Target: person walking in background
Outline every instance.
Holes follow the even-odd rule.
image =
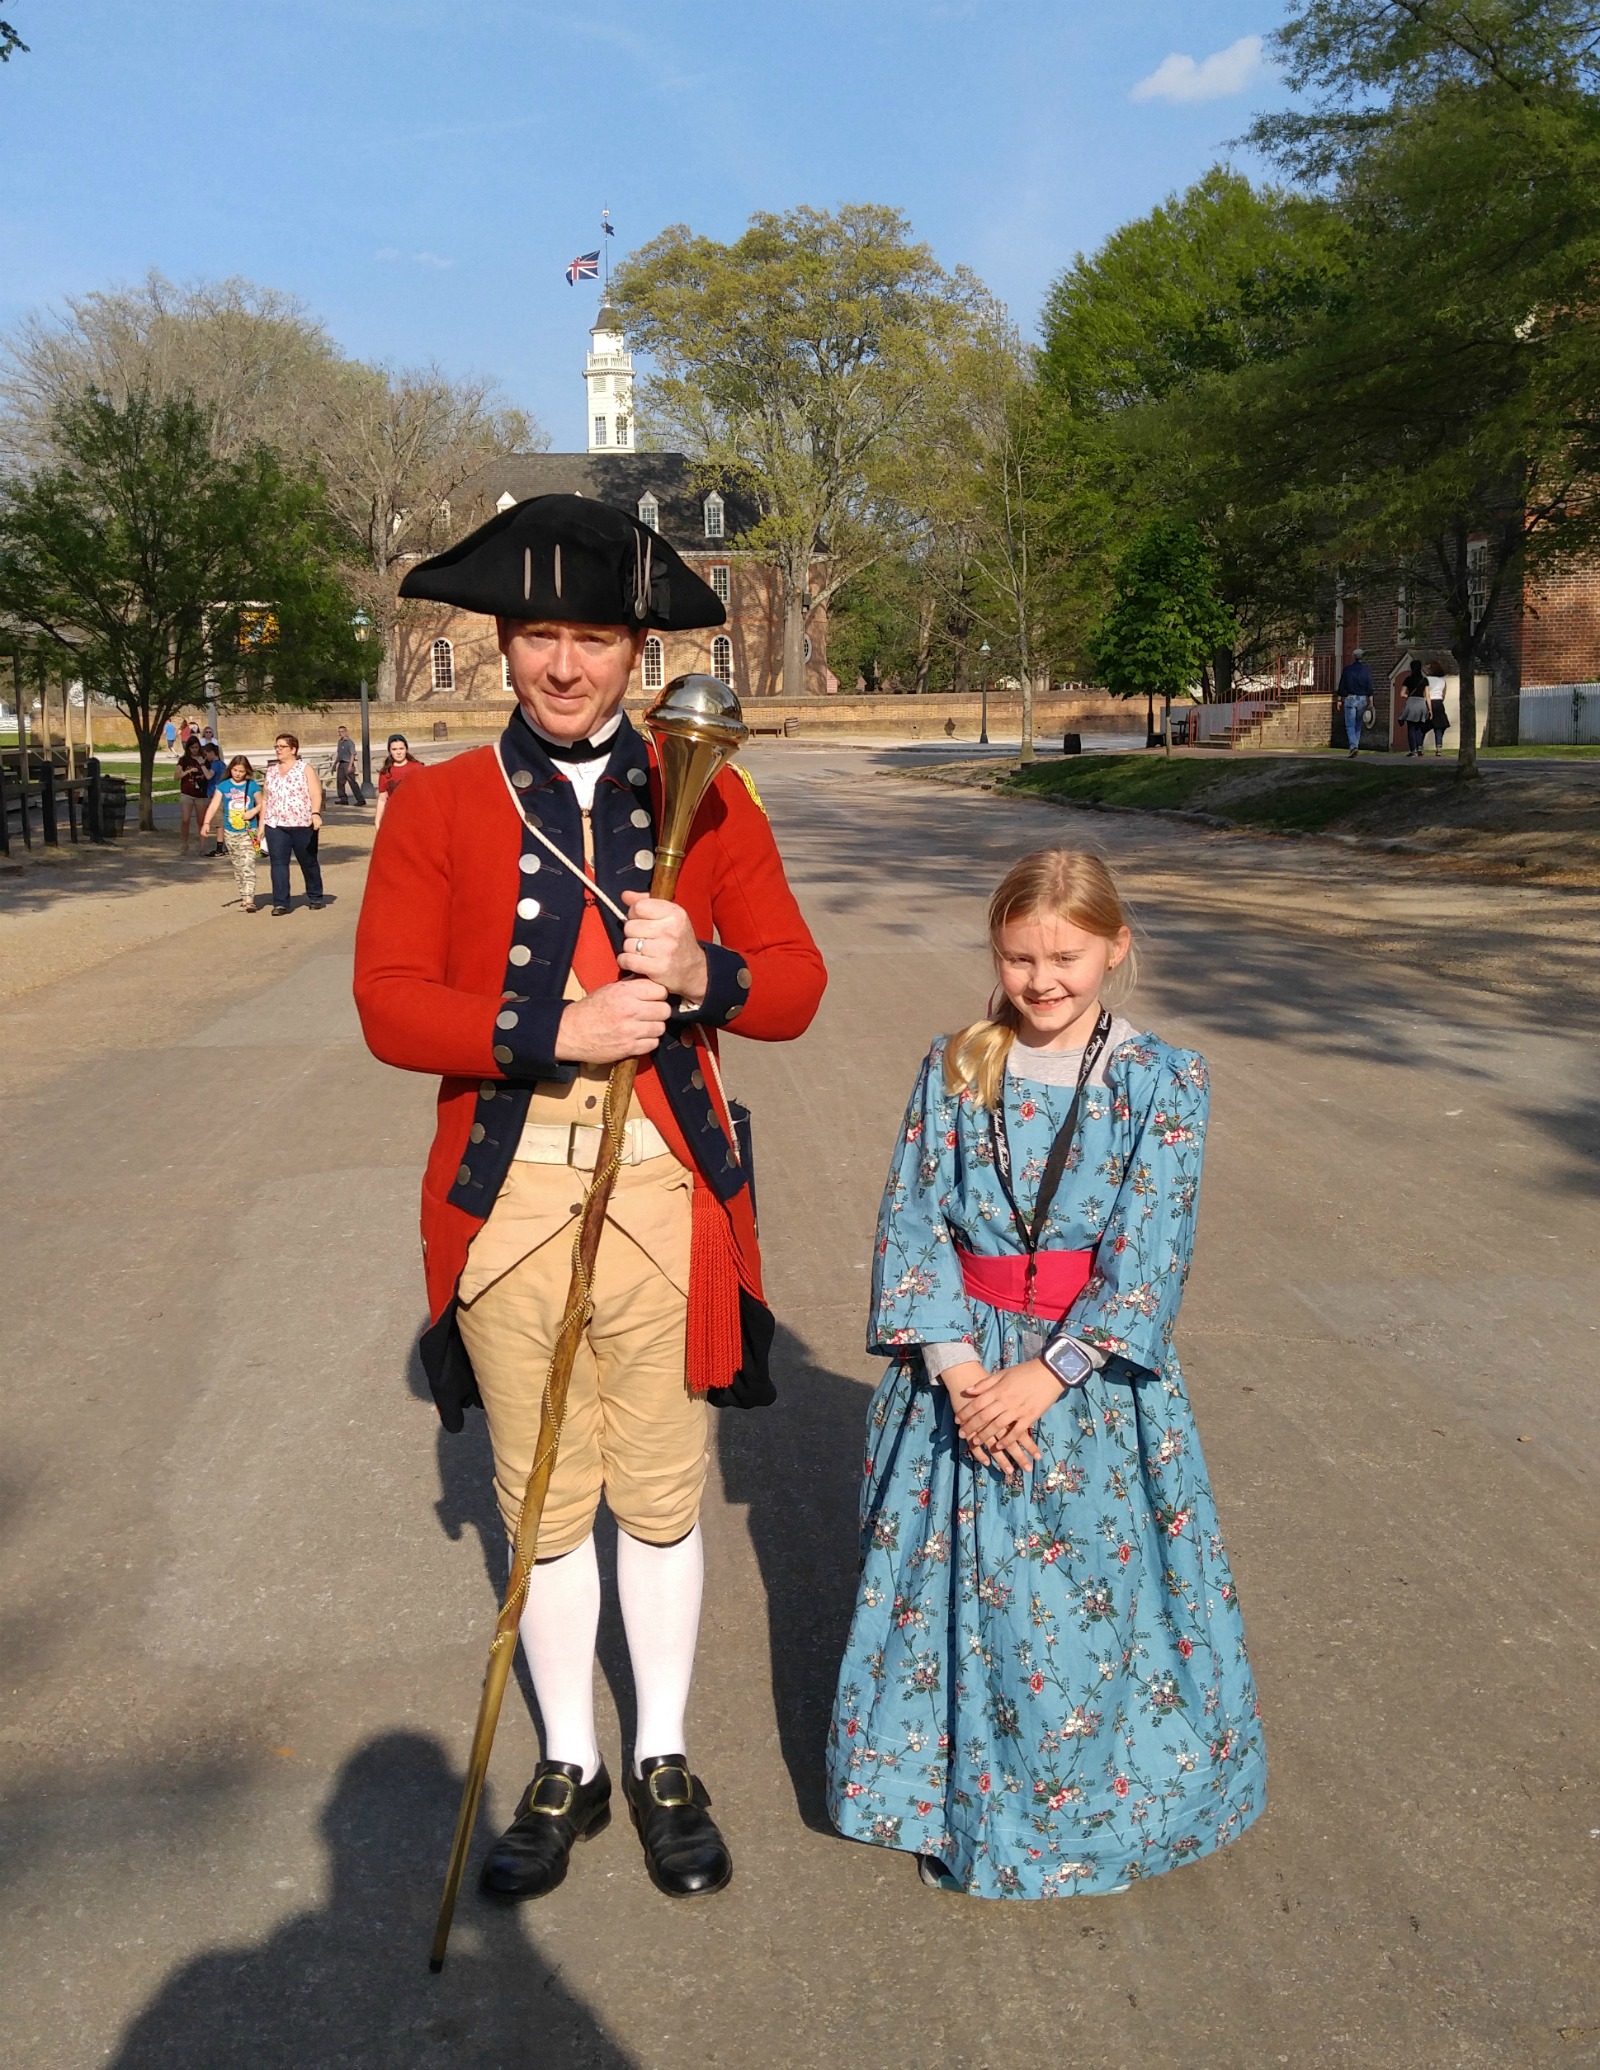
[[[1429,712],[1428,726],[1434,734],[1436,756],[1442,753],[1444,735],[1451,725],[1446,706],[1444,677],[1428,676],[1426,680]]]
[[[390,795],[417,765],[410,759],[408,743],[404,735],[392,734],[386,744],[387,752],[378,777],[378,794],[375,812],[375,827],[381,825]]]
[[[284,732],[275,738],[275,762],[265,770],[265,795],[262,815],[270,868],[274,917],[290,912],[290,856],[298,861],[305,884],[308,908],[315,911],[324,906],[323,887],[316,837],[322,823],[323,791],[315,771],[301,759],[298,737]]]
[[[178,725],[177,734],[178,747],[180,752],[187,747],[195,731],[189,719],[185,716]]]
[[[204,856],[204,845],[201,831],[209,788],[209,770],[197,737],[190,736],[179,755],[178,768],[181,844],[180,855],[188,855],[192,823],[196,857]]]
[[[211,807],[219,785],[225,774],[226,766],[220,747],[208,727],[200,736],[200,746],[207,773],[206,806],[206,824],[210,824],[212,818]],[[218,838],[211,852],[216,856],[222,856],[226,851],[224,842]]]
[[[220,816],[223,839],[220,845],[230,857],[244,913],[255,913],[256,867],[261,788],[248,757],[235,754],[217,785],[207,809],[203,832],[209,835]]]
[[[174,754],[176,749],[177,731],[176,722],[169,717],[163,729],[163,735],[166,751],[170,754]]]
[[[1364,649],[1358,646],[1354,649],[1351,661],[1342,669],[1337,693],[1342,705],[1343,719],[1349,754],[1352,758],[1358,753],[1366,714],[1373,697],[1373,679],[1364,658]]]
[[[1428,692],[1428,679],[1418,660],[1414,656],[1402,686],[1404,700],[1400,715],[1406,726],[1408,743],[1407,758],[1420,758],[1430,722]]]
[[[354,804],[359,807],[365,802],[360,778],[356,770],[356,746],[346,726],[342,724],[338,728],[338,735],[335,752],[336,785],[338,802],[342,805],[348,802],[346,795],[347,787],[354,791]]]

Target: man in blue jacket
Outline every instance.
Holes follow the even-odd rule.
[[[1342,670],[1338,686],[1338,695],[1342,702],[1343,718],[1349,753],[1352,758],[1358,753],[1366,708],[1373,700],[1373,680],[1361,647],[1353,649],[1352,659]]]

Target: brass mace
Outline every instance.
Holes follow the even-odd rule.
[[[431,1971],[441,1971],[536,1552],[539,1526],[556,1459],[576,1351],[590,1316],[593,1270],[607,1210],[621,1162],[625,1128],[640,1060],[626,1057],[611,1068],[603,1112],[603,1136],[574,1241],[568,1298],[545,1382],[538,1441],[514,1543],[510,1577],[489,1652],[476,1725],[430,1958]],[[656,748],[662,783],[662,815],[650,890],[653,897],[670,899],[675,890],[696,813],[714,777],[748,737],[739,702],[731,688],[710,675],[694,674],[674,678],[650,705],[643,722]]]

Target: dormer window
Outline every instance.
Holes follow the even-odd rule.
[[[704,500],[704,532],[707,539],[721,539],[725,532],[724,502],[719,493],[713,492]]]
[[[653,494],[647,493],[638,500],[637,513],[640,522],[653,530],[659,530],[660,518],[659,504]]]
[[[517,499],[508,491],[501,494],[496,503],[496,510],[501,513],[514,507]]]

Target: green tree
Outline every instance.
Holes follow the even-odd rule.
[[[1325,555],[1359,586],[1402,579],[1447,621],[1461,682],[1460,771],[1477,767],[1476,678],[1481,661],[1496,663],[1489,739],[1516,738],[1515,653],[1489,631],[1501,600],[1600,542],[1600,344],[1592,314],[1600,281],[1600,103],[1578,83],[1593,72],[1592,34],[1575,9],[1473,0],[1456,7],[1318,0],[1283,31],[1295,76],[1322,89],[1321,109],[1261,133],[1302,169],[1332,167],[1353,292],[1291,355],[1242,384],[1233,435],[1238,452],[1322,530]]]
[[[316,705],[353,684],[360,664],[352,627],[352,598],[337,572],[338,538],[317,483],[288,473],[265,446],[227,460],[217,457],[211,420],[192,399],[134,396],[119,405],[93,393],[58,407],[50,435],[58,460],[27,478],[11,480],[0,497],[0,611],[31,637],[56,643],[92,692],[118,704],[133,724],[140,756],[140,827],[153,828],[153,765],[161,729],[182,706],[200,704],[213,677],[224,705]]]
[[[1216,594],[1216,570],[1196,527],[1158,518],[1145,526],[1115,566],[1112,603],[1091,639],[1090,650],[1106,687],[1118,697],[1146,696],[1153,719],[1153,699],[1160,695],[1166,707],[1198,683],[1213,651],[1236,636],[1231,614]]]
[[[20,35],[8,21],[0,20],[0,63],[8,62],[14,51],[28,52],[29,48],[22,40]]]
[[[969,290],[945,275],[896,210],[851,205],[832,214],[808,208],[753,217],[744,235],[728,245],[675,226],[635,254],[613,279],[613,292],[634,337],[656,364],[641,400],[653,423],[683,442],[710,479],[737,480],[752,494],[762,515],[745,543],[776,563],[782,586],[784,690],[791,696],[803,691],[805,617],[900,541],[899,508],[881,480],[895,445],[912,437],[927,376]]]

